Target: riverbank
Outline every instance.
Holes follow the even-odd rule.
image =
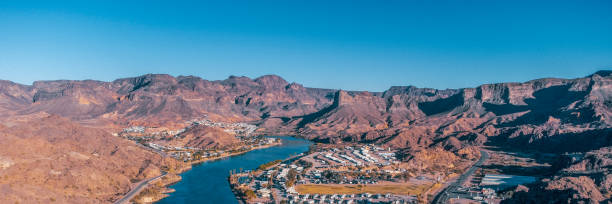
[[[150,203],[155,202],[169,196],[168,194],[174,192],[174,190],[167,187],[181,180],[181,177],[175,174],[166,174],[157,181],[152,183],[132,199],[129,201],[136,203]]]
[[[263,171],[268,169],[273,168],[284,162],[288,161],[294,157],[289,158],[284,160],[276,160],[260,165],[257,169],[249,171],[234,173],[230,174],[228,178],[228,182],[232,191],[239,203],[249,203],[249,201],[253,202],[253,199],[257,197],[256,192],[251,189],[247,186],[240,183],[240,178],[249,176],[253,174],[257,175]]]
[[[229,153],[225,153],[219,156],[210,158],[206,158],[193,161],[191,161],[188,163],[192,165],[199,164],[205,162],[218,160],[223,159],[229,157],[236,156],[247,153],[254,150],[268,148],[282,144],[282,142],[281,140],[277,140],[276,142],[264,145],[260,145],[255,147],[253,147],[247,150],[237,152]]]
[[[130,201],[137,203],[151,203],[156,202],[165,198],[169,196],[169,193],[175,192],[175,190],[168,187],[175,184],[182,180],[181,176],[178,175],[181,174],[192,169],[192,166],[206,162],[214,161],[224,159],[229,157],[238,156],[255,150],[268,148],[276,146],[282,145],[282,140],[278,138],[275,142],[263,145],[259,145],[246,150],[235,152],[230,153],[226,153],[216,157],[210,158],[199,159],[199,160],[187,162],[187,166],[175,171],[171,173],[168,173],[155,182],[150,183],[148,187],[143,190]]]
[[[157,202],[160,204],[171,203],[240,203],[230,187],[228,180],[231,171],[236,171],[240,169],[244,171],[254,169],[265,163],[277,160],[283,160],[289,158],[294,155],[308,151],[309,147],[312,143],[311,141],[285,136],[271,137],[282,140],[279,144],[263,146],[258,148],[254,148],[240,155],[235,155],[226,159],[218,159],[215,161],[210,161],[204,165],[194,165],[192,170],[181,174],[183,180],[169,187],[177,190],[169,196]]]

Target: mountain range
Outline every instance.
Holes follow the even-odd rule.
[[[584,151],[610,145],[610,138],[612,95],[612,71],[600,71],[586,77],[573,79],[544,78],[521,83],[487,84],[472,88],[438,90],[411,86],[395,86],[383,92],[352,91],[312,88],[308,88],[296,83],[289,83],[276,75],[268,75],[253,79],[232,76],[225,80],[211,81],[192,76],[173,77],[169,75],[152,74],[106,82],[89,80],[79,81],[60,80],[56,81],[38,81],[29,86],[0,80],[0,113],[6,126],[17,120],[43,114],[58,115],[85,125],[110,128],[121,128],[132,125],[169,126],[199,117],[204,116],[220,121],[237,121],[254,123],[260,127],[259,134],[280,134],[299,135],[320,142],[361,142],[385,144],[395,148],[410,148],[415,149],[441,145],[450,150],[462,145],[473,145],[492,144],[507,147],[536,148],[543,151]]]
[[[594,155],[605,155],[605,147],[612,146],[612,71],[599,71],[591,75],[573,79],[546,78],[517,83],[485,84],[474,88],[448,89],[442,90],[409,86],[394,86],[383,92],[353,91],[304,87],[300,84],[290,83],[278,76],[268,75],[253,79],[232,76],[225,80],[211,81],[193,76],[173,76],[162,74],[151,74],[109,82],[90,80],[35,81],[31,86],[0,80],[0,197],[0,201],[41,202],[33,200],[10,199],[9,194],[21,197],[35,194],[50,195],[38,199],[78,202],[112,201],[129,190],[130,183],[159,175],[161,169],[180,168],[180,164],[161,157],[110,134],[131,126],[163,127],[170,129],[183,128],[187,121],[203,117],[218,122],[244,122],[258,125],[257,135],[296,135],[321,143],[372,143],[409,153],[434,148],[455,152],[466,147],[483,146],[554,153],[573,152],[590,152]],[[210,135],[202,140],[194,140],[199,145],[229,145],[228,136]],[[185,135],[207,134],[208,129],[194,129]],[[28,169],[37,169],[34,173],[19,177],[15,176]],[[574,164],[567,164],[562,168],[579,168]],[[534,198],[522,197],[522,201]]]

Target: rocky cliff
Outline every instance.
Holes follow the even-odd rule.
[[[331,105],[315,113],[295,118],[285,124],[295,126],[297,132],[315,140],[328,141],[353,141],[381,143],[398,148],[425,148],[433,146],[445,146],[449,140],[461,142],[450,142],[456,145],[478,145],[488,143],[506,147],[534,148],[545,151],[586,151],[610,145],[610,129],[612,122],[610,115],[612,103],[612,77],[609,71],[601,71],[585,78],[571,79],[539,79],[521,83],[507,83],[483,85],[475,88],[448,90],[422,89],[414,87],[393,87],[383,93],[352,92],[338,91]]]
[[[515,146],[536,148],[548,151],[585,151],[609,145],[610,138],[612,95],[612,80],[611,71],[600,71],[589,76],[575,79],[544,78],[521,83],[487,84],[472,88],[440,90],[408,86],[404,87],[393,87],[381,93],[308,88],[296,83],[289,83],[277,76],[269,75],[254,79],[233,76],[221,81],[209,81],[193,76],[146,75],[106,82],[88,80],[82,81],[39,81],[30,86],[17,84],[7,81],[0,81],[0,108],[5,116],[4,123],[10,123],[11,119],[37,114],[56,114],[88,125],[123,127],[133,124],[143,124],[159,126],[188,120],[205,115],[218,121],[243,121],[259,124],[261,134],[298,134],[314,140],[325,142],[368,142],[385,144],[397,148],[427,148],[432,146],[493,144],[510,147]]]
[[[174,164],[172,160],[166,160],[159,155],[145,150],[126,140],[113,136],[102,130],[84,127],[69,120],[58,116],[48,116],[1,129],[0,134],[0,203],[98,203],[102,202],[109,203],[119,198],[131,189],[131,184],[144,179],[161,175],[160,167]]]
[[[273,75],[264,76],[254,79],[232,76],[225,80],[211,81],[191,76],[174,77],[161,74],[152,74],[106,82],[89,80],[79,81],[38,81],[29,86],[0,80],[0,202],[109,202],[126,192],[132,182],[160,174],[160,168],[176,161],[167,161],[124,140],[109,135],[106,130],[115,130],[134,125],[161,127],[173,126],[206,115],[208,119],[226,122],[247,122],[258,125],[258,134],[295,134],[320,142],[337,143],[354,142],[375,143],[401,150],[402,154],[411,155],[431,148],[458,151],[485,144],[506,148],[531,149],[548,152],[589,152],[612,145],[612,71],[600,71],[589,76],[573,79],[544,78],[520,83],[487,84],[472,88],[439,90],[409,86],[392,87],[384,92],[369,92],[308,88]],[[600,194],[609,194],[609,174],[604,177],[575,177],[563,175],[531,187],[531,191],[542,194],[528,194],[547,196],[570,189],[579,198],[592,194],[594,202],[604,201]],[[219,130],[203,128],[184,132],[181,142],[200,147],[211,148],[233,144],[235,139]],[[568,163],[562,168],[581,169],[601,168],[609,163],[595,152],[582,162]],[[519,202],[534,199],[523,195],[518,189],[514,200]]]

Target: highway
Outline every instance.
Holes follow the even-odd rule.
[[[124,204],[129,203],[130,200],[144,189],[152,182],[166,175],[168,173],[164,172],[162,175],[149,179],[141,181],[140,182],[136,184],[136,187],[132,189],[122,198],[114,202],[114,204]]]
[[[147,150],[149,150],[156,153],[160,154],[162,157],[166,158],[169,156],[163,151],[159,151],[161,150],[154,149],[146,145],[141,144],[137,142],[135,142],[133,143]]]
[[[464,194],[457,194],[457,189],[461,187],[461,186],[467,179],[469,177],[474,174],[474,173],[489,157],[489,155],[485,150],[480,150],[481,155],[480,159],[455,181],[448,186],[437,194],[434,198],[431,203],[440,204],[446,204],[449,198],[463,197],[467,196]]]

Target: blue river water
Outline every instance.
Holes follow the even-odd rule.
[[[294,155],[307,151],[309,147],[312,143],[303,139],[291,137],[274,137],[282,139],[282,145],[261,149],[251,151],[244,154],[214,161],[206,162],[196,165],[190,170],[181,174],[183,180],[169,187],[177,190],[168,197],[156,202],[161,204],[170,203],[238,203],[229,186],[227,179],[229,175],[229,171],[236,169],[251,170],[256,168],[260,165],[275,160],[282,160]]]

